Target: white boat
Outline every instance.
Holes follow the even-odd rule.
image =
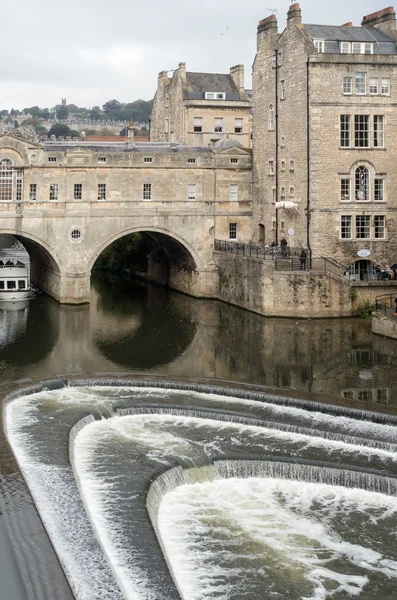
[[[28,299],[30,294],[30,286],[29,269],[27,265],[18,260],[0,260],[0,301],[4,301],[13,302]]]

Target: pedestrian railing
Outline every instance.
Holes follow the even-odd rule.
[[[231,241],[223,240],[214,240],[214,247],[215,251],[223,252],[265,260],[276,260],[279,258],[283,258],[298,257],[302,251],[302,247],[278,246],[262,245],[260,246],[248,244],[243,244]],[[306,250],[307,255],[310,253]]]
[[[386,294],[388,295],[383,295],[376,297],[376,312],[386,317],[390,318],[394,318],[395,312],[395,307],[396,309],[395,302],[396,294]]]
[[[294,257],[290,258],[278,258],[276,261],[276,271],[304,271],[309,272],[312,274],[332,274],[347,280],[348,282],[350,280],[350,276],[345,267],[333,259],[322,257],[315,258]]]

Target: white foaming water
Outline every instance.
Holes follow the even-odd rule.
[[[294,456],[317,451],[334,456],[366,462],[372,460],[395,462],[397,457],[394,452],[291,432],[237,423],[163,414],[159,415],[139,415],[105,420],[88,425],[77,434],[73,455],[80,485],[89,514],[112,569],[121,585],[126,597],[136,600],[157,600],[172,597],[156,594],[150,587],[150,571],[141,568],[134,559],[137,549],[130,546],[123,532],[122,519],[115,527],[115,512],[133,520],[135,516],[129,506],[138,499],[134,479],[143,461],[155,465],[158,474],[160,466],[182,464],[195,467],[198,456],[210,463],[214,458],[228,458],[223,453],[223,445],[227,442],[230,448],[243,450],[252,446],[266,454],[285,447]],[[95,545],[93,532],[82,508],[71,469],[66,465],[60,467],[47,461],[48,457],[68,454],[67,441],[53,433],[51,425],[68,414],[66,422],[74,426],[76,419],[91,412],[107,417],[112,416],[114,407],[131,406],[135,392],[141,402],[161,403],[168,399],[188,396],[190,405],[199,404],[203,398],[207,406],[239,410],[255,409],[256,414],[289,415],[302,418],[305,426],[338,422],[347,433],[374,434],[395,443],[395,427],[356,421],[346,417],[337,417],[290,407],[285,407],[229,397],[158,388],[125,388],[94,386],[65,389],[16,399],[6,407],[7,435],[78,600],[117,600],[121,595],[101,553]],[[301,564],[293,574],[307,586],[309,573],[313,579],[310,600],[326,598],[320,595],[328,563],[304,569]],[[118,459],[131,448],[136,448],[136,455],[131,462],[126,488],[129,492],[118,496],[111,493],[123,477],[117,470]],[[206,598],[228,598],[219,594],[224,580],[224,573],[230,573],[221,560],[212,567],[213,589]],[[353,594],[355,587],[359,591],[366,588],[362,581],[357,582],[353,577],[366,578],[366,574],[350,574],[345,582],[343,573],[339,573],[341,581],[337,585]],[[114,445],[114,470],[101,468],[108,452],[113,452]],[[225,527],[215,524],[215,529],[229,535],[229,523]],[[396,569],[392,559],[389,565],[382,563],[382,568]],[[232,591],[234,583],[233,577],[226,585]],[[212,555],[204,550],[203,561]],[[208,508],[208,516],[219,513]],[[277,555],[283,566],[283,553]],[[235,574],[242,570],[236,563]]]
[[[266,598],[287,598],[291,600],[322,600],[333,597],[342,598],[359,597],[365,589],[371,574],[377,573],[387,578],[397,579],[397,562],[386,558],[379,552],[359,543],[348,541],[337,521],[355,513],[361,514],[363,520],[376,525],[386,518],[397,514],[397,499],[376,493],[325,485],[267,479],[232,479],[181,486],[165,495],[159,509],[158,522],[161,538],[179,589],[184,600],[223,599],[246,597],[255,600]]]
[[[129,458],[132,475],[144,457],[154,463],[172,465],[176,458],[193,467],[199,456],[207,456],[209,462],[215,449],[222,455],[221,447],[224,440],[233,441],[233,434],[243,436],[246,444],[253,443],[264,451],[270,451],[269,443],[274,441],[305,449],[311,447],[326,449],[328,453],[343,451],[346,456],[376,456],[383,455],[395,460],[396,456],[392,453],[335,441],[313,438],[299,434],[228,422],[218,422],[213,420],[163,414],[139,414],[134,416],[117,417],[89,424],[76,435],[73,460],[80,487],[98,537],[112,565],[117,578],[127,597],[133,600],[151,598],[148,578],[130,559],[134,550],[125,538],[121,544],[120,537],[123,533],[120,524],[116,524],[113,516],[116,510],[124,513],[127,519],[135,518],[130,509],[133,486],[124,491],[126,497],[114,496],[114,480],[109,472],[105,475],[101,457],[106,447],[123,448],[127,451],[128,446],[140,451]],[[211,583],[211,589],[223,572],[221,561],[210,565],[214,579]],[[357,579],[349,578],[344,589],[351,590],[358,580],[363,587],[365,577]],[[206,517],[216,511],[209,502],[205,507]],[[257,518],[262,522],[264,516],[263,503]],[[206,555],[206,549],[200,548],[200,562]],[[218,597],[209,595],[208,588],[201,598]],[[270,521],[278,511],[274,509],[268,516]],[[190,589],[185,598],[194,598]],[[282,555],[285,548],[280,546],[278,553]],[[306,523],[300,531],[300,535],[304,534]],[[217,514],[217,519],[221,522],[224,517]],[[317,577],[320,571],[310,572]],[[295,546],[291,551],[291,555],[297,551]],[[184,572],[184,567],[178,566],[178,570]],[[227,526],[224,533],[230,533]],[[277,529],[284,527],[283,522]],[[316,537],[321,537],[323,530]]]

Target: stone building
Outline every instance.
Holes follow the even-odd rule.
[[[178,142],[185,145],[196,146],[205,146],[226,137],[236,139],[246,148],[251,147],[251,109],[250,92],[244,89],[244,66],[240,65],[232,67],[229,74],[195,73],[186,71],[186,63],[180,63],[170,79],[166,71],[160,72],[152,111],[151,130],[151,141],[159,141]]]
[[[254,204],[255,238],[268,240],[284,235],[291,246],[307,246],[314,255],[335,258],[361,280],[375,275],[375,265],[392,264],[397,260],[395,245],[397,229],[397,170],[394,162],[397,150],[396,124],[397,74],[396,15],[392,7],[364,17],[360,27],[354,27],[350,22],[341,26],[303,25],[300,6],[296,3],[289,8],[286,28],[279,34],[276,15],[272,15],[259,23],[256,55],[253,72],[253,102]]]
[[[214,238],[247,242],[251,239],[252,208],[251,193],[252,161],[251,150],[243,148],[236,140],[221,140],[212,147],[195,147],[164,143],[135,143],[132,138],[118,143],[72,142],[51,141],[40,144],[6,133],[0,135],[0,234],[14,234],[25,246],[31,256],[31,278],[33,283],[61,302],[88,302],[91,270],[99,254],[115,240],[130,233],[140,232],[152,239],[153,251],[149,257],[148,278],[194,296],[216,297],[218,273],[212,257]]]

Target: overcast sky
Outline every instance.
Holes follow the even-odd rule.
[[[270,9],[276,9],[280,29],[284,29],[289,0],[160,0],[69,0],[55,3],[51,0],[19,0],[16,4],[6,3],[2,10],[0,45],[2,57],[0,76],[0,109],[22,108],[32,106],[50,107],[60,103],[62,97],[67,97],[67,102],[88,107],[100,105],[113,98],[126,102],[142,98],[148,100],[154,96],[159,71],[175,69],[180,61],[186,62],[188,71],[220,72],[227,73],[231,65],[243,63],[246,69],[246,87],[251,85],[251,68],[255,53],[257,23],[271,13]],[[387,0],[334,0],[327,2],[319,0],[300,0],[304,22],[339,25],[349,21],[358,26],[363,16],[389,6]]]

